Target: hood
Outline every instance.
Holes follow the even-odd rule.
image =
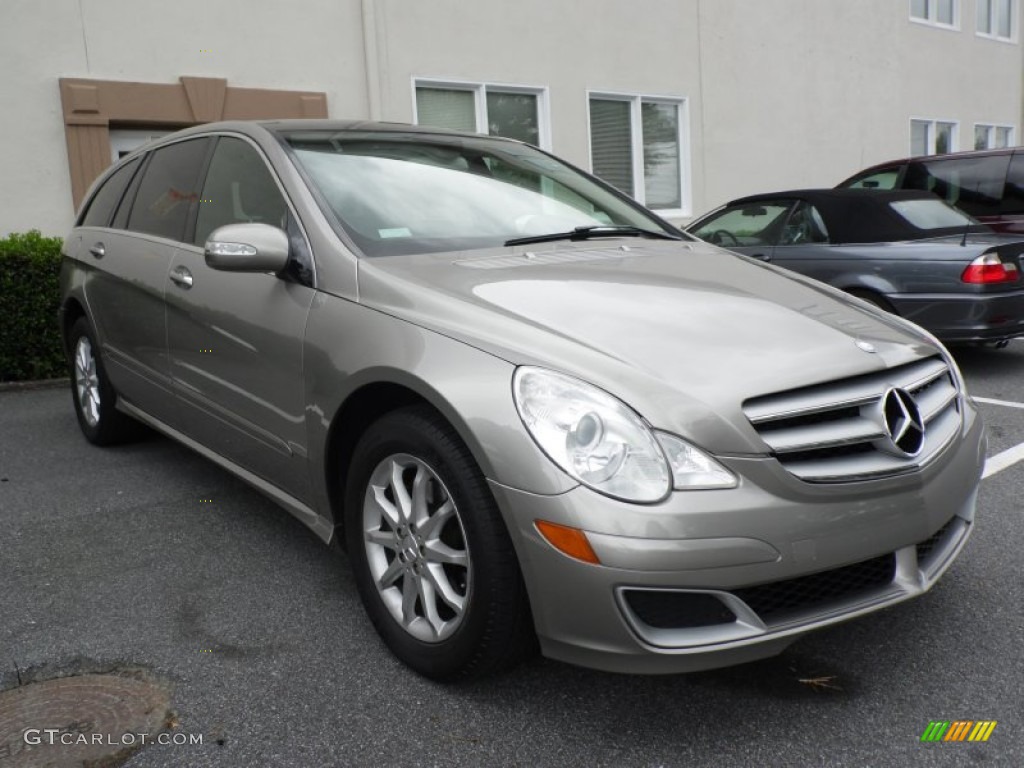
[[[751,429],[743,429],[742,402],[750,397],[879,370],[936,354],[936,348],[908,325],[818,282],[700,243],[626,239],[579,244],[366,259],[360,262],[360,302],[470,344],[515,364],[533,364],[555,369],[591,382],[624,400],[655,426],[680,434],[718,453],[764,453],[764,447]],[[869,354],[856,345],[856,340],[869,342],[877,351]]]

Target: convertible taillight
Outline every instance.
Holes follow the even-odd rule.
[[[1019,271],[1016,264],[1003,262],[997,253],[986,253],[972,261],[962,273],[961,280],[966,283],[975,284],[994,284],[1015,282],[1019,281]]]

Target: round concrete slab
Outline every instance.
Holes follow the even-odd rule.
[[[154,742],[169,720],[169,694],[158,684],[135,678],[117,675],[88,674],[35,682],[0,693],[0,765],[16,765],[20,768],[96,764],[107,767],[117,765],[139,749]]]

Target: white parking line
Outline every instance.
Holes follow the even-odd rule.
[[[1004,470],[1020,461],[1024,460],[1024,442],[1006,450],[987,459],[983,471],[982,480]]]
[[[1020,409],[1024,409],[1024,403],[981,397],[974,396],[973,398],[976,402]]]

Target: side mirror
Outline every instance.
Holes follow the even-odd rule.
[[[278,272],[284,268],[289,256],[289,243],[287,234],[279,228],[260,223],[242,223],[222,226],[212,232],[205,245],[205,262],[213,269],[236,272]]]

